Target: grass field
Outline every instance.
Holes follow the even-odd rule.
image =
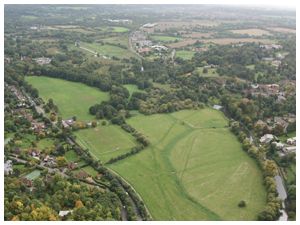
[[[161,114],[148,116],[140,115],[130,118],[127,122],[148,137],[151,143],[149,147],[138,154],[109,166],[126,179],[140,194],[155,220],[255,220],[257,213],[265,206],[266,194],[262,181],[262,175],[256,164],[242,149],[235,136],[226,127],[228,122],[221,112],[208,108],[200,110],[186,110],[169,114]],[[246,200],[247,207],[243,209],[237,206],[240,200]]]
[[[79,160],[79,158],[75,151],[71,150],[70,150],[66,152],[64,156],[68,162],[73,162]]]
[[[94,168],[90,166],[85,166],[87,167],[83,167],[82,170],[83,170],[90,175],[94,177],[95,176],[99,173],[94,169]]]
[[[54,141],[50,138],[45,138],[40,140],[39,140],[37,144],[37,148],[40,149],[45,150],[43,149],[49,148],[49,149],[56,146],[54,146]]]
[[[41,171],[39,170],[33,170],[33,171],[25,176],[25,178],[30,179],[28,180],[33,180],[39,177],[41,173]]]
[[[106,32],[106,33],[110,32],[117,33],[124,33],[129,31],[129,29],[125,27],[117,26],[108,26],[104,27],[96,27],[97,30],[101,30],[102,32]]]
[[[81,43],[81,47],[87,48],[93,51],[95,51],[102,55],[113,57],[114,56],[120,58],[129,58],[135,56],[129,50],[115,46],[106,44],[102,45],[98,43]]]
[[[133,92],[145,92],[145,91],[138,89],[137,85],[127,84],[128,85],[123,85],[129,92],[130,96],[131,96]]]
[[[195,53],[191,51],[181,50],[177,51],[176,52],[176,57],[179,57],[185,60],[189,60],[193,58],[191,57],[193,57]]]
[[[219,77],[219,75],[216,70],[216,68],[209,68],[207,69],[207,73],[203,73],[203,69],[205,68],[201,67],[198,67],[197,70],[201,77]]]
[[[65,119],[69,118],[76,115],[78,120],[84,120],[86,121],[95,119],[93,118],[95,117],[89,114],[89,107],[104,100],[108,100],[109,96],[108,93],[103,92],[96,88],[93,88],[86,85],[80,83],[67,81],[60,79],[46,77],[40,76],[41,77],[34,76],[26,77],[26,81],[38,89],[40,98],[41,96],[45,102],[50,98],[52,98],[59,109],[59,114]]]
[[[282,142],[286,142],[287,139],[290,138],[296,137],[296,131],[291,132],[287,133],[287,135],[278,136],[278,139]]]
[[[115,36],[102,39],[100,40],[106,43],[119,44],[124,45],[122,46],[127,46],[128,48],[128,36],[122,35],[120,36]]]
[[[154,41],[169,42],[173,42],[177,40],[178,40],[178,41],[182,39],[179,37],[168,36],[158,35],[154,35],[150,37],[152,38],[150,39],[156,40]]]
[[[109,125],[105,126],[99,126],[95,128],[86,129],[74,132],[77,138],[77,142],[84,148],[88,148],[94,157],[101,160],[102,162],[106,162],[113,157],[123,154],[127,152],[136,145],[134,138],[130,135],[124,131],[118,126],[114,125]]]

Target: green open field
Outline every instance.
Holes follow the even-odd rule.
[[[203,69],[205,68],[202,67],[198,67],[197,70],[200,74],[201,77],[218,77],[219,75],[216,70],[216,68],[210,68],[206,69],[209,71],[207,73],[203,73]]]
[[[296,131],[291,131],[293,132],[288,132],[286,135],[278,136],[278,139],[282,142],[286,142],[287,140],[287,139],[291,138],[296,137]]]
[[[168,36],[156,35],[152,35],[151,38],[152,39],[156,41],[167,42],[173,42],[177,40],[178,40],[178,41],[182,39],[178,37]]]
[[[79,158],[75,151],[71,150],[70,150],[66,152],[64,156],[68,162],[73,162],[79,160]]]
[[[120,58],[127,58],[134,57],[134,54],[128,50],[126,49],[111,45],[106,44],[102,45],[98,43],[81,43],[81,47],[83,47],[97,52],[101,55],[112,57],[114,56]]]
[[[25,178],[30,179],[28,180],[33,180],[39,177],[41,173],[41,171],[39,170],[35,170],[25,176]]]
[[[94,168],[90,166],[85,166],[87,167],[83,167],[82,170],[83,170],[87,173],[92,176],[96,176],[98,173]]]
[[[120,44],[124,46],[127,46],[127,48],[129,43],[128,36],[123,35],[119,36],[121,35],[117,36],[115,36],[102,39],[101,37],[101,41],[105,42],[106,43],[116,44]]]
[[[159,114],[148,116],[139,114],[127,120],[127,122],[148,137],[151,143],[149,147],[137,154],[109,166],[127,180],[140,194],[155,220],[255,220],[257,215],[264,207],[266,200],[266,194],[263,184],[261,172],[254,161],[243,151],[236,137],[231,133],[227,127],[228,122],[222,113],[216,110],[206,108],[201,110],[186,110],[169,114]],[[245,199],[247,208],[238,208],[238,202]]]
[[[101,31],[104,32],[109,33],[107,32],[120,33],[124,33],[129,31],[129,29],[125,27],[119,26],[107,26],[105,27],[96,27],[96,29]]]
[[[176,57],[183,58],[181,59],[188,60],[192,59],[193,55],[194,57],[194,52],[190,51],[183,50],[180,50],[176,51]]]
[[[102,162],[106,162],[113,157],[123,154],[127,152],[136,145],[134,138],[118,126],[114,125],[108,125],[106,126],[99,126],[95,128],[80,130],[75,132],[77,142],[84,148],[88,148],[94,157],[101,160]]]
[[[109,96],[108,93],[103,92],[96,88],[90,87],[81,83],[67,81],[65,80],[40,76],[41,77],[34,76],[26,77],[26,81],[38,89],[40,98],[41,96],[45,102],[50,98],[52,98],[59,109],[59,113],[63,119],[66,119],[76,115],[78,120],[83,120],[88,121],[94,119],[94,116],[89,114],[89,107],[104,100],[108,100]]]
[[[37,148],[41,150],[43,150],[47,148],[51,148],[54,147],[54,140],[49,138],[45,138],[40,140],[39,140],[37,144]]]
[[[129,84],[125,85],[123,85],[129,92],[130,96],[131,96],[133,92],[145,92],[145,91],[138,89],[137,85]]]

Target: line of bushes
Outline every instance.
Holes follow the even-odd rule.
[[[93,159],[91,155],[88,150],[83,149],[75,142],[73,138],[69,137],[75,144],[73,148],[76,153],[81,156],[81,159],[85,160],[90,165],[98,172],[102,174],[105,179],[108,180],[111,185],[110,186],[109,190],[117,194],[120,199],[122,203],[122,204],[126,206],[126,209],[128,220],[137,220],[137,216],[133,209],[134,207],[130,199],[132,199],[132,200],[138,209],[142,220],[149,220],[150,216],[144,212],[147,212],[143,203],[132,188],[131,187],[127,185],[125,190],[123,186],[124,182],[121,183],[121,178],[112,174],[109,170],[102,166],[102,164],[98,161]],[[127,195],[126,192],[130,193],[130,196]]]

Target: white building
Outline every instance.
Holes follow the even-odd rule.
[[[12,162],[11,160],[7,160],[4,164],[4,171],[5,175],[9,175],[13,173]]]
[[[283,148],[283,152],[288,154],[289,153],[295,153],[296,151],[296,146],[288,146],[290,147],[285,147]]]
[[[271,134],[266,134],[260,138],[260,142],[265,144],[269,143],[276,138],[275,137],[275,136]]]
[[[215,105],[214,104],[213,109],[220,110],[223,108],[221,105]]]
[[[296,145],[296,137],[291,138],[287,139],[287,144],[292,145]]]

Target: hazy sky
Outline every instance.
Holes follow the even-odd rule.
[[[54,4],[99,4],[118,4],[135,3],[144,4],[142,3],[155,4],[237,4],[242,5],[246,4],[265,5],[272,5],[282,7],[295,7],[297,4],[297,0],[23,0],[25,1],[19,0],[1,0],[6,4],[10,3],[23,4],[39,4],[43,3]]]

